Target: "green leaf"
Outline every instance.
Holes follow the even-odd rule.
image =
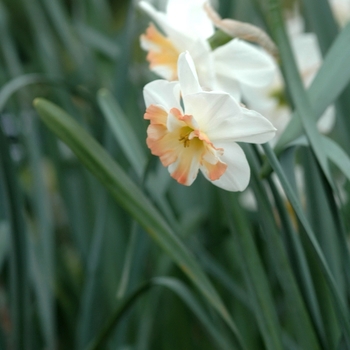
[[[147,161],[146,155],[141,145],[128,120],[117,102],[109,91],[105,89],[101,89],[98,93],[98,102],[109,125],[117,141],[123,150],[138,176],[141,178],[144,172]]]
[[[166,287],[177,295],[192,311],[198,318],[219,347],[221,349],[229,349],[232,347],[227,344],[222,336],[219,332],[216,326],[206,314],[189,289],[180,281],[174,278],[164,277],[156,277],[147,282],[142,285],[135,291],[122,300],[120,305],[102,329],[100,333],[91,343],[86,350],[97,350],[106,342],[111,333],[115,328],[123,315],[138,299],[142,295],[153,287],[159,286]]]
[[[231,232],[235,232],[239,246],[244,276],[246,280],[255,316],[267,349],[283,349],[281,334],[281,329],[273,302],[270,286],[260,257],[256,246],[251,234],[247,220],[234,195],[230,195],[223,193],[222,195],[224,207],[227,208],[226,212]],[[228,208],[232,208],[231,212]]]
[[[78,33],[82,39],[88,46],[97,51],[103,54],[110,59],[114,61],[120,56],[120,51],[119,47],[116,42],[94,28],[87,25],[83,23],[79,23],[77,26]]]
[[[152,204],[139,188],[135,185],[120,167],[98,143],[64,111],[50,102],[43,99],[35,99],[34,104],[43,122],[63,141],[68,145],[79,159],[96,177],[103,184],[118,203],[128,211],[154,240],[178,265],[196,286],[203,295],[218,312],[226,322],[235,335],[240,347],[245,348],[234,323],[216,291],[191,253],[175,234]]]
[[[333,16],[331,8],[331,3],[327,0],[302,0],[304,10],[305,10],[306,23],[310,26],[310,31],[316,33],[321,50],[322,53],[325,54],[336,36],[338,32],[338,26]]]
[[[299,74],[289,40],[284,27],[281,5],[279,1],[275,0],[269,0],[269,10],[271,31],[272,31],[279,50],[281,60],[282,68],[285,74],[287,88],[290,94],[303,126],[311,147],[322,169],[330,184],[333,185],[333,181],[330,172],[327,158],[323,148],[322,138],[317,129],[315,120],[316,118],[312,105],[305,92],[305,90]]]
[[[10,225],[10,253],[9,258],[11,279],[10,277],[11,302],[10,308],[12,324],[11,339],[14,349],[25,349],[29,341],[31,331],[30,302],[29,273],[28,238],[23,213],[23,202],[13,162],[10,156],[9,147],[7,140],[1,128],[0,129],[0,173],[3,178],[5,191],[5,200],[7,211],[8,220]]]
[[[334,141],[331,139],[325,136],[323,136],[323,140],[327,154],[328,158],[338,167],[347,178],[350,182],[350,159],[346,152]]]
[[[337,287],[334,277],[329,267],[322,251],[311,227],[303,212],[300,202],[297,198],[290,185],[274,153],[268,144],[264,144],[263,147],[266,155],[273,169],[276,173],[289,200],[301,224],[305,231],[306,237],[310,243],[320,266],[326,278],[331,291],[335,308],[340,319],[341,319],[346,339],[350,343],[350,323],[348,318],[347,309]]]
[[[303,299],[300,288],[293,273],[280,232],[280,228],[276,221],[274,210],[268,199],[268,194],[258,174],[260,162],[258,157],[259,153],[255,151],[255,157],[252,155],[251,148],[245,147],[246,152],[252,171],[252,177],[251,182],[258,204],[258,221],[260,225],[263,236],[266,241],[267,253],[267,259],[263,259],[270,261],[270,269],[275,272],[283,293],[283,298],[286,304],[285,309],[285,318],[287,318],[291,333],[296,340],[300,347],[310,349],[318,349],[319,346],[315,330],[312,324]],[[280,212],[283,211],[284,201],[281,197],[281,192],[278,193],[274,185],[273,181],[268,181]],[[296,235],[290,226],[289,222],[283,222],[287,225],[283,227],[287,235]],[[319,315],[317,305],[310,303],[316,322]],[[311,296],[308,300],[313,302],[312,289],[310,292]]]
[[[348,44],[350,41],[350,22],[338,36],[326,56],[322,65],[308,90],[307,94],[314,112],[310,117],[313,117],[315,121],[320,117],[327,107],[333,103],[339,96],[350,80],[350,67],[349,63],[350,51],[350,47]],[[294,113],[287,127],[280,137],[276,145],[275,149],[278,154],[291,142],[301,135],[303,131],[301,121],[298,114]]]
[[[334,222],[332,212],[338,208],[331,209],[332,202],[327,197],[327,193],[325,189],[327,185],[310,150],[303,150],[301,157],[303,161],[305,184],[305,197],[307,213],[311,224],[316,235],[321,248],[334,277],[340,295],[345,301],[345,286],[341,249],[340,235]],[[324,321],[324,331],[323,336],[326,348],[336,348],[340,332],[339,325],[332,302],[332,297],[323,274],[323,272],[313,254],[309,254],[310,267],[315,287]]]

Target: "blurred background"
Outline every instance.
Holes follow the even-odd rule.
[[[249,159],[256,159],[249,191],[258,192],[252,200],[239,194],[230,194],[231,208],[236,225],[230,223],[221,191],[200,176],[189,189],[177,184],[151,155],[145,144],[147,123],[143,120],[144,106],[142,91],[144,85],[157,77],[149,71],[145,52],[139,47],[139,38],[151,20],[138,9],[136,0],[0,0],[0,157],[0,349],[87,349],[109,321],[113,326],[99,346],[103,349],[204,349],[233,348],[233,334],[170,258],[82,165],[68,147],[41,123],[32,105],[34,97],[43,97],[60,106],[85,128],[113,157],[156,206],[162,215],[196,258],[227,306],[248,349],[269,349],[259,314],[253,303],[249,267],[241,254],[248,254],[237,241],[240,235],[251,235],[258,259],[250,261],[261,266],[273,311],[279,325],[284,349],[300,349],[298,322],[293,320],[293,303],[289,297],[297,289],[310,328],[315,349],[342,349],[342,324],[334,307],[326,281],[310,251],[309,245],[301,238],[299,243],[307,257],[304,262],[310,269],[303,270],[297,262],[300,257],[293,251],[272,198],[276,194],[262,186],[259,176],[262,159],[256,149],[248,149]],[[349,236],[334,238],[338,230],[334,200],[329,199],[329,190],[309,147],[302,146],[303,151],[297,160],[311,177],[306,178],[304,208],[313,229],[320,233],[319,241],[346,303],[349,295],[349,282],[343,271],[348,261],[346,242]],[[299,6],[306,30],[315,32],[319,37],[320,52],[325,55],[343,25],[333,5],[324,0],[316,13],[317,1],[287,1],[283,3],[287,18]],[[213,3],[221,16],[249,22],[268,30],[264,0],[221,0]],[[331,134],[345,150],[350,150],[350,100],[347,88],[335,104],[337,119]],[[117,115],[126,123],[141,146],[140,153],[147,164],[148,175],[143,177],[133,165],[134,144],[127,146],[128,134],[117,134],[106,120],[107,114]],[[349,227],[348,181],[336,168],[333,173],[344,196],[340,212],[345,227]],[[121,302],[144,283],[157,276],[166,276],[146,292],[136,297],[119,320]],[[282,235],[283,254],[274,254],[273,235]],[[290,214],[290,232],[298,231],[294,214]],[[306,271],[313,288],[309,289],[301,271]],[[295,166],[285,153],[285,169]],[[165,1],[153,1],[156,8],[165,9]],[[101,102],[101,90],[109,100],[108,104]],[[256,208],[256,201],[267,208],[267,212]],[[292,276],[293,286],[285,290],[290,281],[284,274]],[[293,213],[286,203],[285,213]],[[319,218],[323,215],[328,218],[325,223]]]

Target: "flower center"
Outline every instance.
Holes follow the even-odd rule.
[[[183,142],[185,148],[189,147],[190,145],[191,139],[190,141],[189,137],[192,132],[194,130],[189,127],[187,125],[186,127],[182,127],[180,130],[179,137],[179,141],[182,142]]]

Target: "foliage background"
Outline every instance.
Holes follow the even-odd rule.
[[[298,76],[283,27],[280,7],[293,7],[293,1],[221,0],[217,7],[222,16],[256,24],[268,31],[279,47],[288,100],[295,111],[292,122],[276,146],[277,159],[269,147],[265,146],[266,157],[253,147],[244,147],[252,169],[251,188],[257,203],[257,211],[242,206],[241,194],[224,192],[199,177],[190,188],[179,186],[149,153],[145,141],[143,86],[155,77],[148,69],[137,39],[149,22],[132,1],[82,0],[1,0],[0,5],[0,108],[1,114],[0,155],[0,348],[7,349],[222,349],[345,349],[350,347],[349,304],[350,280],[348,243],[350,158],[349,25],[340,30],[326,0],[302,0],[300,4],[308,30],[316,32],[325,61],[317,77],[306,94]],[[316,131],[315,120],[329,104],[334,102],[337,109],[337,120],[332,134],[326,138]],[[296,163],[304,170],[304,192],[299,194],[295,173]],[[275,178],[270,176],[272,170],[279,177],[289,201],[278,189]],[[84,128],[115,160],[110,159],[84,132]],[[59,105],[62,110],[43,100],[37,100],[35,110],[31,101],[38,96]],[[81,127],[76,126],[64,112],[68,113]],[[38,119],[38,112],[50,129]]]

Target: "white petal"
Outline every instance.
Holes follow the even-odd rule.
[[[212,90],[215,88],[215,76],[214,63],[211,49],[209,43],[205,40],[198,38],[188,45],[187,50],[190,54],[192,58],[195,65],[198,78],[201,87],[205,89]]]
[[[169,0],[167,7],[167,17],[169,22],[173,27],[185,32],[187,32],[191,35],[195,37],[200,37],[205,39],[209,37],[214,34],[214,27],[211,21],[204,10],[204,3],[208,0]]]
[[[276,130],[270,121],[257,112],[255,111],[242,108],[242,114],[228,118],[215,129],[206,131],[210,140],[216,145],[216,141],[226,141],[231,140],[237,142],[245,142],[258,144],[268,142],[276,135]]]
[[[186,115],[187,114],[193,115],[199,125],[201,131],[205,132],[209,136],[212,131],[215,136],[215,132],[227,119],[232,118],[236,115],[241,115],[241,108],[237,102],[232,97],[226,93],[202,91],[202,92],[188,95],[183,97]]]
[[[227,77],[245,84],[258,87],[269,84],[273,79],[276,69],[276,65],[271,57],[267,53],[251,44],[245,42],[235,38],[228,43],[214,50],[213,53],[215,60],[215,68],[218,80],[222,77]]]
[[[333,128],[335,123],[336,112],[335,107],[336,106],[332,105],[325,110],[325,111],[319,119],[317,123],[317,127],[320,132],[324,134],[330,133]]]
[[[220,160],[226,163],[228,167],[223,175],[218,180],[212,181],[213,184],[226,190],[231,191],[242,191],[248,186],[250,178],[250,168],[245,155],[243,151],[238,144],[234,143],[224,142],[215,144],[215,147],[219,147],[224,149],[224,154],[220,158]],[[202,171],[202,172],[206,178],[205,173],[206,172]]]
[[[214,90],[227,92],[229,94],[237,101],[241,101],[241,88],[237,80],[233,80],[233,79],[227,76],[222,75],[218,75],[216,78]]]
[[[144,87],[143,92],[146,107],[150,106],[151,104],[163,106],[168,111],[172,108],[178,108],[181,112],[182,110],[180,103],[180,86],[178,82],[169,82],[165,80],[156,80],[149,83]]]
[[[187,30],[182,30],[172,26],[167,17],[165,13],[156,10],[152,5],[145,1],[141,1],[139,4],[140,8],[142,8],[160,28],[172,42],[173,44],[180,52],[185,51],[187,47],[192,45],[194,41],[194,37],[185,32]]]
[[[309,76],[313,76],[318,69],[322,61],[322,57],[318,43],[316,35],[313,33],[302,33],[302,34],[295,36],[291,38],[291,43],[298,68],[304,80],[308,80]]]
[[[188,52],[185,52],[180,54],[178,61],[178,75],[180,83],[182,95],[184,97],[189,94],[196,93],[202,91],[199,83],[198,78],[193,60]]]
[[[148,16],[158,24],[161,28],[163,30],[166,32],[166,28],[168,27],[167,21],[168,22],[167,18],[165,13],[158,11],[148,2],[146,1],[140,1],[138,5],[144,12],[148,14]]]

